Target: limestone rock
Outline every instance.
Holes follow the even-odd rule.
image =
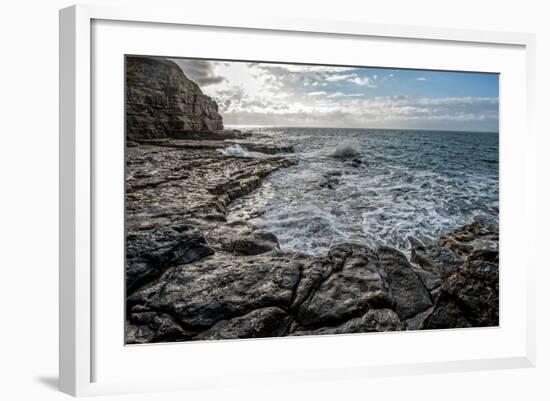
[[[180,132],[192,131],[197,132],[207,132],[223,130],[223,121],[215,101],[202,93],[198,85],[187,78],[183,72],[174,62],[160,58],[133,56],[127,56],[125,65],[126,89],[126,133],[127,139],[132,140],[143,138],[165,138],[173,136]]]

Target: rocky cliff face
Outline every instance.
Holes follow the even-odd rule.
[[[198,85],[187,78],[176,64],[168,60],[136,56],[127,56],[126,61],[126,131],[127,139],[133,140],[140,139],[154,139],[180,136],[185,133],[210,132],[223,130],[223,121],[215,101],[202,93]]]

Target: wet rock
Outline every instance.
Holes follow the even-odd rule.
[[[468,257],[463,267],[448,278],[442,286],[433,309],[424,319],[421,328],[430,329],[445,328],[468,327],[472,326],[476,327],[497,326],[499,322],[499,299],[498,264],[499,257],[498,252],[490,250],[478,250]]]
[[[333,189],[337,188],[336,187],[339,183],[339,179],[335,177],[323,177],[320,181],[319,186],[323,188]]]
[[[317,327],[325,325],[333,325],[357,316],[361,316],[370,308],[391,308],[394,302],[383,276],[380,271],[376,254],[366,247],[348,244],[343,244],[331,249],[329,257],[334,265],[329,275],[307,299],[298,307],[297,320],[303,327]]]
[[[419,330],[421,327],[422,323],[427,315],[433,310],[433,307],[431,307],[426,310],[421,312],[405,321],[406,329],[409,330]]]
[[[498,251],[499,247],[499,232],[498,227],[487,220],[480,218],[476,218],[474,222],[464,226],[448,234],[441,237],[438,242],[439,245],[449,248],[457,255],[463,258],[467,257],[477,250],[483,249],[488,250]]]
[[[331,275],[334,270],[334,263],[330,260],[326,258],[315,258],[304,256],[298,259],[301,267],[301,277],[295,291],[295,295],[292,306],[292,311],[297,311],[304,302],[306,300],[312,296],[315,291],[317,291],[321,284]]]
[[[433,289],[436,285],[432,285],[438,280],[443,280],[451,274],[458,270],[464,261],[461,257],[457,256],[450,248],[438,245],[422,245],[415,241],[410,240],[411,244],[411,262],[417,265],[423,270],[436,277],[433,278],[428,275],[421,273],[424,282],[429,289]]]
[[[161,226],[150,229],[140,230],[129,230],[127,235],[126,258],[126,283],[127,291],[131,293],[137,287],[157,277],[170,266],[185,264],[205,257],[213,253],[212,249],[208,246],[201,231],[188,224],[175,224],[171,226]]]
[[[208,233],[208,238],[215,248],[236,255],[256,255],[280,249],[279,244],[276,236],[269,231],[258,229],[252,225],[245,222],[237,220],[225,224],[221,224],[217,226]]]
[[[330,172],[323,173],[319,180],[319,186],[323,188],[334,189],[335,189],[338,184],[340,184],[340,177],[342,176],[342,172],[340,171],[328,171]]]
[[[279,337],[287,334],[290,320],[289,316],[283,309],[276,307],[268,307],[254,310],[244,315],[227,320],[220,321],[204,332],[196,336],[194,340],[217,340],[247,338],[272,337]]]
[[[139,215],[148,208],[160,208],[169,213],[185,213],[190,216],[197,217],[202,215],[225,214],[228,204],[239,197],[245,195],[258,188],[266,177],[274,171],[295,164],[295,160],[277,157],[263,159],[224,157],[215,150],[192,149],[163,146],[142,146],[127,149],[127,169],[126,190],[127,210],[131,217]]]
[[[238,130],[229,130],[203,131],[195,131],[188,129],[190,130],[179,130],[171,132],[171,137],[175,139],[192,140],[203,140],[222,141],[230,139],[237,139],[246,138],[250,136],[250,134],[245,134]]]
[[[137,311],[131,314],[126,325],[126,335],[127,343],[132,344],[139,344],[155,342],[178,341],[191,339],[194,333],[185,330],[170,316],[164,313],[158,313],[154,311]]]
[[[189,133],[177,135],[177,138],[143,139],[143,137],[130,142],[137,145],[146,144],[185,150],[215,150],[219,152],[224,149],[238,146],[247,151],[272,155],[283,153],[294,153],[293,147],[289,145],[271,143],[261,144],[225,140],[226,134],[222,134],[213,132],[198,132],[196,133]],[[234,138],[234,136],[229,137]]]
[[[200,329],[207,329],[219,321],[241,316],[256,309],[274,306],[289,308],[300,274],[300,267],[290,258],[271,255],[233,258],[215,255],[207,259],[188,265],[179,266],[169,270],[153,284],[131,295],[128,300],[131,311],[143,307],[167,313],[187,328]]]
[[[404,255],[397,250],[387,247],[380,247],[377,251],[380,263],[380,267],[387,275],[387,280],[391,289],[391,293],[396,303],[395,310],[401,319],[407,319],[426,309],[432,305],[432,302],[430,294]]]
[[[270,232],[263,230],[256,230],[246,237],[239,238],[234,241],[233,253],[240,255],[257,255],[279,249],[279,244],[275,235]]]
[[[332,334],[361,333],[373,332],[396,331],[403,330],[403,324],[396,313],[390,309],[371,309],[362,316],[357,318],[353,318],[340,325],[332,327],[324,327],[314,330],[297,330],[291,333],[291,335],[309,335]]]
[[[413,266],[413,270],[418,276],[428,291],[434,290],[441,286],[443,282],[442,278],[440,276],[430,272],[417,267]]]
[[[261,153],[268,154],[272,155],[280,153],[293,153],[294,149],[292,145],[270,144],[261,144],[241,142],[240,144],[248,151]]]

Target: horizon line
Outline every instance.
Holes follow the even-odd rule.
[[[353,129],[376,130],[382,130],[395,131],[399,130],[406,131],[419,131],[442,132],[457,132],[480,133],[485,133],[498,134],[501,132],[498,130],[494,131],[484,130],[474,130],[442,129],[438,129],[422,128],[418,129],[414,128],[387,128],[365,127],[346,127],[328,126],[324,127],[312,126],[299,126],[281,125],[241,124],[224,124],[224,129],[227,127],[238,127],[261,128],[300,128],[335,129]]]

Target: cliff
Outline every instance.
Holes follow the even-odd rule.
[[[203,133],[207,135],[212,132],[223,130],[223,121],[215,101],[204,94],[196,83],[187,78],[180,68],[174,62],[164,59],[134,56],[126,56],[126,131],[127,139],[133,140],[144,139],[154,139],[174,137],[183,137],[188,134],[197,136]]]

